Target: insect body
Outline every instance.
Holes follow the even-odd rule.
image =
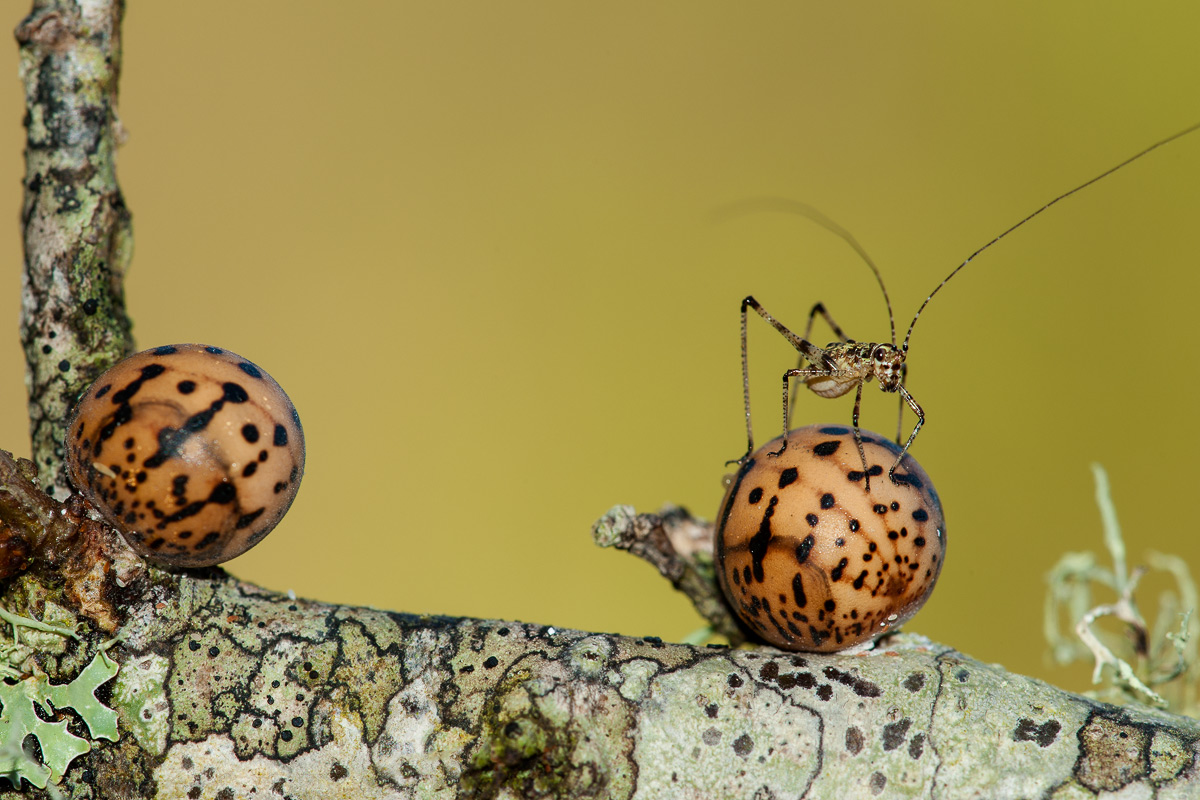
[[[859,343],[846,336],[821,303],[817,303],[810,312],[804,336],[798,336],[767,311],[752,295],[741,301],[741,346],[744,402],[748,443],[747,452],[735,462],[743,465],[754,451],[750,406],[747,342],[747,312],[751,309],[777,330],[799,353],[798,366],[783,373],[783,434],[780,447],[769,454],[777,456],[787,450],[790,415],[791,379],[799,379],[818,396],[829,398],[839,397],[855,389],[855,399],[852,418],[854,435],[861,464],[865,490],[870,491],[870,476],[883,470],[868,468],[859,421],[863,384],[877,378],[881,391],[900,394],[901,425],[904,405],[908,406],[918,419],[887,474],[893,483],[899,481],[895,474],[925,421],[924,412],[905,385],[909,344],[916,322],[933,297],[960,271],[984,251],[1055,204],[1153,151],[1200,128],[1200,124],[1196,124],[1148,147],[1111,168],[1049,201],[986,243],[950,272],[926,297],[914,316],[902,343],[898,344],[891,303],[880,272],[865,251],[848,232],[811,207],[798,203],[789,203],[790,208],[818,223],[846,241],[868,265],[880,286],[887,307],[891,332],[891,343]],[[839,340],[822,347],[812,344],[811,337],[812,324],[819,314],[826,321]],[[900,444],[902,428],[898,427],[896,442]]]

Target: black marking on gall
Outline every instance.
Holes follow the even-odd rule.
[[[918,547],[922,547],[925,545],[925,541],[924,537],[918,536],[913,539],[913,544]]]
[[[837,440],[832,440],[817,444],[813,448],[813,453],[818,456],[825,457],[833,455],[841,447],[841,442]]]
[[[755,581],[762,583],[764,579],[763,561],[768,550],[769,543],[772,537],[770,521],[774,514],[778,498],[773,496],[769,502],[764,514],[758,530],[748,543],[748,550],[752,560],[752,570]]]
[[[97,399],[101,398],[108,394],[112,388],[112,384],[107,384],[102,387],[96,392],[95,397]]]
[[[161,346],[153,349],[152,352],[154,355],[163,356],[177,353],[178,351],[176,347],[171,345]]]
[[[892,501],[890,505],[891,510],[896,511],[898,511],[900,507],[898,502],[896,501]]]
[[[253,378],[260,379],[263,377],[261,372],[255,365],[244,361],[237,364],[238,368],[247,375]]]
[[[242,436],[245,441],[252,444],[257,442],[260,435],[257,426],[251,423],[246,423],[241,429]]]
[[[273,442],[275,446],[282,447],[288,445],[288,434],[286,429],[283,425],[276,424],[274,430],[274,435]]]
[[[252,461],[245,466],[240,475],[245,478],[251,477],[256,473],[258,466],[258,461]]]
[[[240,530],[246,528],[253,524],[265,511],[264,507],[251,512],[241,515],[236,522],[235,529]]]
[[[880,504],[876,504],[872,507],[875,514],[881,515],[885,515],[888,510],[887,506]]]
[[[828,612],[834,611],[836,607],[836,603],[832,599],[824,601],[824,610]]]
[[[822,510],[827,510],[833,507],[836,501],[832,494],[826,493],[820,497],[820,506]]]
[[[795,549],[796,557],[798,563],[802,564],[806,562],[815,543],[814,535],[808,534]]]
[[[878,476],[882,474],[883,470],[882,466],[878,465],[872,465],[869,469],[867,474],[873,477]]]
[[[915,521],[920,522],[924,522],[928,520],[929,516],[927,512],[922,508],[918,508],[912,512],[912,517]]]
[[[852,433],[851,429],[839,426],[826,426],[818,429],[821,433],[838,436],[836,435],[844,436]]]
[[[224,353],[223,350],[214,346],[205,346],[204,349],[207,353],[215,355],[220,355]]]
[[[778,488],[782,489],[795,482],[798,478],[798,470],[793,467],[788,467],[781,472],[778,483]],[[279,428],[277,426],[277,440]],[[286,430],[284,434],[286,438]]]
[[[814,527],[818,525],[819,519],[816,514],[812,513],[806,514],[806,521],[809,526]]]
[[[797,607],[802,608],[806,607],[807,603],[807,598],[804,589],[802,576],[800,572],[796,572],[793,577],[792,584],[794,599]]]
[[[182,394],[186,395],[190,394],[195,390],[196,386],[195,382],[191,380],[182,380],[177,385],[177,390]]]
[[[856,519],[851,519],[849,523],[849,528],[851,532],[857,532],[860,528],[860,522]]]
[[[232,403],[244,403],[249,400],[249,396],[244,387],[237,383],[233,382],[225,382],[222,386],[225,400]]]
[[[847,478],[850,482],[855,483],[863,480],[865,476],[864,472],[856,470],[852,470],[847,473]]]
[[[830,571],[830,578],[832,582],[836,582],[840,580],[844,570],[848,563],[848,558],[842,558],[836,566]]]
[[[751,505],[755,505],[761,501],[763,494],[763,489],[760,487],[756,487],[751,490],[748,496],[748,501]]]

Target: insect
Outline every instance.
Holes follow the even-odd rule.
[[[900,449],[885,437],[843,426],[812,425],[789,432],[793,445],[773,459],[768,453],[778,440],[768,443],[744,463],[730,481],[715,522],[714,557],[719,582],[728,601],[743,623],[766,641],[784,649],[829,652],[862,645],[901,625],[915,614],[931,595],[946,557],[946,527],[941,503],[926,472],[910,457],[906,463],[906,480],[901,484],[883,484],[870,494],[859,491],[851,472],[860,458],[852,443],[860,441],[873,459],[888,459]]]
[[[69,418],[66,448],[70,481],[139,554],[151,561],[179,567],[211,566],[241,554],[264,538],[284,516],[297,493],[304,468],[305,446],[300,420],[288,396],[273,378],[253,363],[225,349],[196,343],[162,346],[131,355],[101,375],[81,397]]]
[[[909,343],[916,323],[934,296],[957,274],[983,252],[1057,203],[1106,177],[1155,150],[1199,129],[1200,124],[1196,124],[1153,144],[1089,180],[1057,196],[1020,220],[977,249],[947,275],[927,296],[914,315],[902,343],[898,345],[893,310],[881,274],[864,250],[850,234],[814,209],[802,204],[793,204],[800,212],[845,240],[864,259],[879,284],[887,307],[891,332],[890,343],[858,342],[846,336],[822,304],[818,302],[810,311],[804,337],[798,336],[771,314],[751,295],[741,301],[741,358],[748,447],[745,454],[733,463],[744,464],[754,451],[750,404],[747,338],[747,311],[752,310],[778,331],[800,353],[797,367],[786,371],[782,377],[783,434],[778,449],[769,454],[778,457],[788,448],[791,402],[789,398],[791,379],[798,379],[819,397],[836,398],[855,390],[852,426],[862,469],[864,489],[869,492],[871,471],[868,467],[859,422],[863,385],[875,378],[883,392],[898,393],[900,397],[900,420],[896,439],[897,445],[901,441],[904,405],[916,415],[916,422],[887,473],[893,484],[897,481],[895,473],[925,422],[925,412],[905,386]],[[810,341],[813,322],[819,314],[839,339],[821,348]]]

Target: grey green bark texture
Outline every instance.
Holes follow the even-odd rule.
[[[0,612],[55,625],[52,630],[0,629],[0,665],[15,668],[5,687],[21,686],[41,676],[57,686],[76,681],[104,645],[120,671],[93,696],[117,711],[117,740],[91,739],[91,723],[62,708],[43,710],[47,739],[74,737],[90,747],[68,762],[57,791],[72,798],[767,798],[1194,798],[1200,796],[1200,722],[1143,708],[1107,706],[1004,671],[912,634],[887,637],[871,654],[821,656],[757,649],[699,647],[511,622],[417,616],[292,599],[236,580],[219,569],[167,572],[143,563],[112,530],[90,519],[80,498],[48,499],[31,480],[32,468],[0,455],[0,533],[26,541],[34,557],[28,570],[0,584]],[[115,182],[114,159],[120,3],[39,2],[18,29],[30,116],[25,210],[26,270],[22,333],[30,363],[33,448],[44,485],[55,483],[65,414],[72,398],[94,375],[131,347],[120,285],[130,252],[129,219]],[[711,581],[711,530],[682,511],[640,516],[620,506],[596,524],[596,541],[646,557],[732,641],[742,636]],[[0,761],[40,756],[0,741]],[[28,786],[0,797],[50,796]]]
[[[25,253],[20,331],[27,364],[26,372],[33,454],[43,486],[61,498],[70,490],[59,473],[67,414],[77,395],[102,372],[132,350],[131,326],[124,307],[123,278],[132,254],[131,219],[116,181],[116,149],[123,135],[116,112],[120,57],[121,2],[74,2],[70,0],[39,0],[14,32],[20,45],[20,73],[26,95],[26,171],[21,219]]]

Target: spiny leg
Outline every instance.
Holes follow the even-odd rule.
[[[903,411],[905,403],[904,397],[902,394],[898,399],[898,412],[897,433],[895,439],[897,446],[901,443],[902,430],[903,426]],[[905,362],[900,365],[900,380],[899,384],[902,388],[906,386],[907,370],[908,370],[907,363]]]
[[[893,483],[900,483],[894,478],[894,473],[907,453],[923,424],[925,420],[924,414],[921,407],[902,384],[899,389],[902,398],[909,406],[917,417],[917,421],[914,427],[895,462],[887,474]]]
[[[801,353],[802,357],[817,364],[824,351],[792,332],[769,313],[752,296],[748,296],[741,302],[741,346],[744,404],[746,420],[748,448],[745,454],[735,462],[726,462],[743,464],[753,451],[753,435],[751,417],[749,383],[747,336],[747,308],[752,308],[765,320],[784,336],[795,349]],[[787,381],[791,375],[785,374],[783,411],[784,423],[783,438],[784,444],[780,451],[786,449],[787,440],[788,404],[788,390]],[[827,371],[818,374],[829,374]]]
[[[803,339],[811,342],[811,333],[815,319],[818,314],[823,318],[839,341],[844,342],[851,341],[832,317],[822,303],[817,302],[810,311]],[[785,422],[785,430],[790,430],[790,420],[794,415],[794,405],[800,392],[792,392]],[[802,351],[798,359],[796,369],[803,369],[805,361],[809,360]]]
[[[777,456],[783,453],[787,447],[788,421],[790,379],[799,378],[805,381],[812,378],[835,378],[854,377],[854,374],[839,370],[811,368],[805,369],[798,368],[786,371],[782,378],[782,386],[784,417],[784,428],[783,443],[777,451],[771,451],[770,455]],[[860,399],[863,382],[860,378],[857,382],[858,395]],[[857,412],[858,402],[856,399],[855,424],[857,430]]]
[[[863,469],[865,491],[869,493],[870,489],[869,482],[870,477],[869,468],[866,461],[859,422],[859,415],[863,384],[863,381],[859,381],[856,390],[856,394],[852,418],[854,436],[858,452]]]

